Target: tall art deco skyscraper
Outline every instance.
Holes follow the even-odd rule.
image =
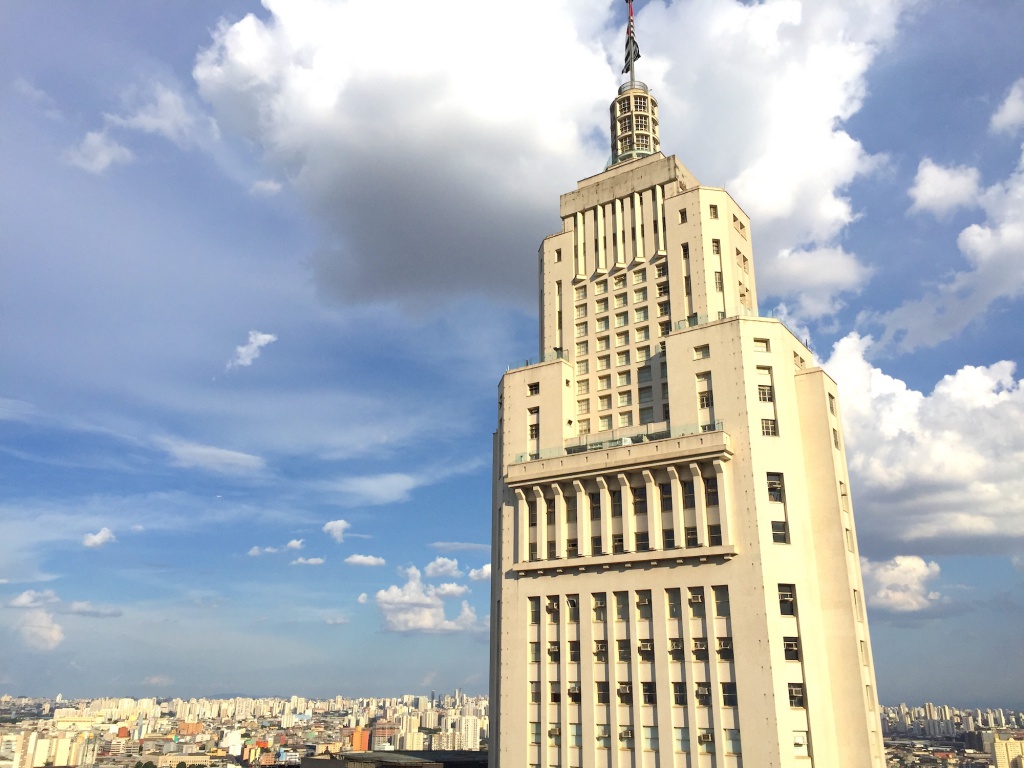
[[[646,86],[631,77],[637,51],[630,22],[626,81],[611,104],[612,164],[560,198],[562,230],[544,239],[540,251],[540,356],[537,362],[508,370],[501,381],[494,458],[490,764],[501,767],[883,768],[884,763],[837,388],[806,347],[778,320],[758,315],[749,219],[724,189],[704,186],[677,159],[660,153],[658,104]]]

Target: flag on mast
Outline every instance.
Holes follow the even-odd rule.
[[[629,18],[625,48],[625,64],[622,70],[622,74],[631,73],[635,61],[640,58],[640,50],[635,38],[635,29],[632,0],[627,0],[629,7]]]

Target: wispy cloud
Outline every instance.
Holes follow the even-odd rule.
[[[170,455],[175,466],[190,468],[198,468],[220,473],[231,474],[247,473],[262,470],[265,465],[264,460],[258,456],[241,452],[174,438],[157,438],[154,443]]]
[[[325,559],[320,557],[304,558],[306,557],[300,557],[290,563],[292,565],[318,566],[325,564]]]
[[[466,542],[456,542],[441,541],[431,543],[430,547],[443,552],[471,551],[490,552],[490,545],[486,544]]]
[[[346,563],[359,566],[382,566],[387,564],[384,558],[378,556],[368,555],[354,554],[345,558]]]
[[[260,357],[262,349],[277,340],[278,336],[253,330],[249,332],[247,343],[236,348],[234,357],[227,364],[227,369],[251,366],[256,359]]]
[[[1007,133],[1012,134],[1024,127],[1024,78],[1019,78],[1011,87],[1005,99],[991,117],[990,122],[990,130],[997,133]]]
[[[102,131],[88,132],[78,145],[66,151],[64,157],[68,163],[92,174],[101,174],[111,166],[117,164],[131,163],[134,159],[134,154],[128,149]]]

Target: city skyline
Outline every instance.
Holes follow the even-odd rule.
[[[456,2],[443,14],[410,2],[392,5],[404,25],[367,3],[268,2],[134,9],[33,2],[0,9],[0,137],[6,173],[0,184],[0,635],[0,691],[84,695],[102,690],[166,697],[176,690],[234,691],[390,686],[486,690],[490,452],[495,384],[507,364],[535,355],[536,246],[557,224],[550,201],[607,164],[607,101],[622,68],[623,2],[553,3],[546,9]],[[705,184],[726,187],[750,216],[762,312],[773,311],[811,345],[841,389],[880,700],[963,698],[1018,706],[1024,680],[1020,479],[1012,458],[1023,450],[1021,218],[1024,57],[1012,42],[1024,27],[1024,8],[1008,2],[967,9],[950,2],[705,2],[637,2],[638,72],[660,101],[663,151],[680,156]],[[968,647],[972,665],[948,664],[950,650]],[[544,101],[544,81],[571,95]]]

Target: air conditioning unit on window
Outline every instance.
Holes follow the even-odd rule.
[[[708,650],[708,644],[706,639],[695,639],[693,644],[694,650]]]
[[[652,604],[650,598],[642,597],[638,599],[637,604],[639,606],[648,606]]]
[[[631,684],[623,684],[617,687],[617,693],[620,695],[630,695],[632,691],[632,687]]]
[[[619,737],[621,740],[632,739],[633,737],[633,728],[626,728],[620,731]]]
[[[714,743],[714,733],[700,733],[697,739],[698,743]]]
[[[577,599],[573,598],[567,598],[566,603],[567,601],[567,606],[571,608],[576,608],[578,604],[578,603]]]
[[[607,651],[607,641],[595,641],[595,653],[603,653]]]
[[[547,605],[546,609],[549,614],[554,613],[558,611],[558,606],[557,602],[551,601]]]
[[[670,639],[670,650],[675,651],[682,650],[684,646],[683,639]]]
[[[733,642],[732,638],[719,638],[718,643],[719,650],[729,650],[733,649]]]
[[[699,604],[704,602],[704,595],[697,593],[689,595],[689,604]]]
[[[794,733],[794,746],[799,747],[805,747],[807,742],[806,734],[797,732],[798,733]]]
[[[581,692],[581,686],[577,684],[569,685],[568,692],[571,695],[579,695]]]
[[[601,597],[602,598],[595,598],[594,603],[595,608],[602,608],[606,606],[605,598]]]
[[[705,684],[698,684],[696,687],[696,692],[698,696],[710,696],[710,686]]]
[[[639,643],[639,650],[642,652],[646,652],[653,651],[653,641],[649,640],[641,640]]]
[[[552,737],[560,736],[561,732],[559,726],[554,726],[548,730],[548,735]]]

